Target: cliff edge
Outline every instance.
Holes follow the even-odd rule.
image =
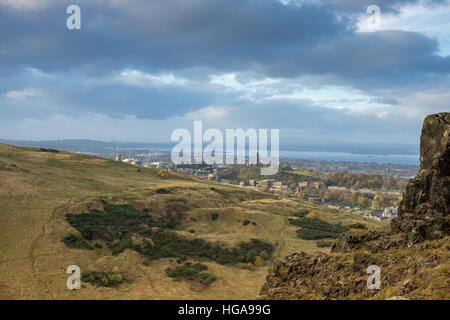
[[[329,255],[321,253],[311,255],[303,252],[293,254],[273,264],[259,295],[258,299],[440,299],[450,299],[450,138],[450,113],[438,113],[425,117],[420,140],[420,167],[417,176],[409,182],[400,204],[398,217],[392,220],[389,228],[383,232],[354,230],[342,234],[335,242]],[[367,280],[371,275],[366,269],[373,265],[378,266],[380,271],[380,289],[369,289]]]

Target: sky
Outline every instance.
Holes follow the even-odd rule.
[[[403,143],[418,144],[423,118],[428,114],[450,110],[450,6],[447,0],[422,1],[416,0],[206,0],[0,0],[0,138],[18,140],[86,139],[110,141],[168,142],[173,130],[180,128],[192,129],[194,120],[202,120],[204,128],[233,129],[263,128],[280,130],[280,144],[325,143]],[[66,8],[73,3],[81,8],[81,30],[68,30]],[[380,6],[380,27],[372,28],[367,10],[368,5]]]

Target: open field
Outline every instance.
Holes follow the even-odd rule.
[[[0,299],[232,299],[254,299],[264,283],[268,267],[274,260],[300,250],[308,252],[320,251],[328,252],[330,248],[318,248],[315,240],[299,240],[295,231],[299,228],[289,223],[289,217],[300,209],[317,210],[324,221],[334,224],[340,222],[344,225],[362,223],[372,229],[379,229],[384,225],[333,209],[317,206],[297,200],[284,199],[277,196],[170,173],[166,179],[159,178],[157,170],[132,166],[128,164],[83,155],[26,148],[18,148],[0,144],[0,275]],[[165,269],[177,265],[176,258],[165,258],[149,261],[136,251],[128,249],[114,256],[106,246],[89,250],[69,248],[60,240],[71,234],[80,234],[66,220],[65,213],[78,214],[102,208],[102,203],[130,204],[139,210],[146,210],[155,217],[171,214],[181,214],[174,232],[185,239],[202,238],[208,242],[229,247],[234,247],[251,239],[259,239],[272,244],[275,248],[272,258],[265,261],[265,265],[252,270],[244,269],[241,263],[224,265],[205,259],[201,261],[218,280],[207,286],[187,280],[176,281],[166,276]],[[70,265],[79,265],[82,271],[109,271],[114,267],[119,267],[125,281],[116,287],[99,287],[83,282],[81,290],[70,291],[66,287],[66,268]],[[157,191],[162,188],[168,191],[165,195]],[[216,214],[218,218],[212,220],[212,214]],[[252,222],[244,225],[246,220]]]

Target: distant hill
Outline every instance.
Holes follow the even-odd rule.
[[[391,143],[356,143],[334,142],[303,143],[299,144],[285,143],[281,142],[280,146],[280,150],[285,151],[318,152],[336,152],[356,154],[379,155],[415,155],[419,154],[419,144]],[[141,148],[170,151],[175,146],[176,142],[107,142],[94,140],[80,139],[47,140],[41,141],[12,140],[0,139],[0,142],[11,145],[27,147],[37,147],[52,148],[69,151],[84,149],[88,150],[97,149],[109,150],[114,149],[137,149]]]

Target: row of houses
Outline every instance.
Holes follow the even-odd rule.
[[[383,221],[391,219],[396,217],[398,213],[398,208],[396,207],[389,207],[382,210],[374,210],[369,213],[369,218],[379,221]]]
[[[290,185],[290,183],[286,181],[280,181],[273,179],[265,179],[263,180],[251,179],[247,182],[240,182],[239,185],[241,187],[245,187],[256,188],[262,190],[268,190],[272,191],[296,193],[308,189],[319,189],[324,185],[320,182],[315,182],[307,181],[301,182],[296,185]]]

